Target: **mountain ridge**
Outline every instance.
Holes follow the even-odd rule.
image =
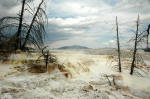
[[[70,46],[65,46],[57,48],[58,49],[90,49],[88,47],[84,46],[77,45],[74,45]]]

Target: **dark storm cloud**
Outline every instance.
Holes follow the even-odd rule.
[[[47,30],[46,42],[48,43],[52,43],[56,41],[64,40],[69,39],[74,36],[76,35],[74,34],[72,34],[68,31],[64,31],[63,29],[65,28],[63,27],[58,26],[60,25],[49,23],[46,32]]]
[[[96,23],[95,22],[91,22],[87,23],[84,21],[80,22],[83,24],[72,24],[68,25],[68,23],[65,25],[61,25],[60,26],[61,22],[56,22],[55,18],[53,21],[55,22],[50,21],[47,28],[47,34],[48,34],[47,38],[47,42],[51,43],[56,41],[65,40],[71,39],[73,37],[81,37],[82,32],[87,34],[84,34],[84,37],[90,33],[90,29],[94,26],[92,25]],[[73,22],[71,20],[70,19],[69,23]]]

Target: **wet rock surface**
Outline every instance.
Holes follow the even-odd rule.
[[[59,52],[55,53],[58,58],[59,63],[62,64],[63,67],[56,66],[56,68],[49,68],[49,72],[39,73],[35,73],[29,72],[27,67],[19,62],[18,66],[17,64],[4,65],[3,63],[0,67],[1,69],[3,65],[3,72],[1,72],[0,87],[0,99],[150,99],[150,84],[149,86],[150,80],[150,73],[148,73],[144,77],[140,77],[135,74],[135,75],[131,76],[128,74],[130,66],[127,64],[129,60],[125,60],[123,63],[124,69],[123,67],[124,72],[120,73],[117,72],[116,59],[114,56],[109,56],[93,55],[81,53],[82,54],[78,53],[79,54],[68,52],[70,53],[57,53]],[[142,73],[147,70],[142,68],[142,72],[140,69],[136,72],[140,72]],[[8,76],[4,76],[4,74],[6,75]]]

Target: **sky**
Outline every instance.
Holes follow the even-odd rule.
[[[121,47],[125,47],[132,46],[130,47],[134,46],[128,42],[134,35],[136,30],[136,22],[138,14],[139,14],[140,18],[140,31],[141,31],[146,28],[147,24],[150,24],[150,0],[47,0],[46,3],[46,10],[48,18],[48,24],[46,28],[47,33],[45,41],[47,45],[52,48],[57,48],[63,46],[77,45],[86,46],[90,48],[105,48],[110,47],[114,48],[117,47],[116,44],[116,25],[115,21],[117,15],[118,18],[119,30],[119,32]],[[18,12],[21,7],[19,1],[20,0],[0,0],[0,18],[4,16],[14,16],[19,13]],[[34,6],[38,5],[38,4],[40,0],[35,0],[34,2]]]

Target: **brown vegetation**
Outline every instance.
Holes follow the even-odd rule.
[[[45,67],[45,66],[34,64],[32,66],[28,68],[28,71],[31,73],[45,73],[47,71]]]

